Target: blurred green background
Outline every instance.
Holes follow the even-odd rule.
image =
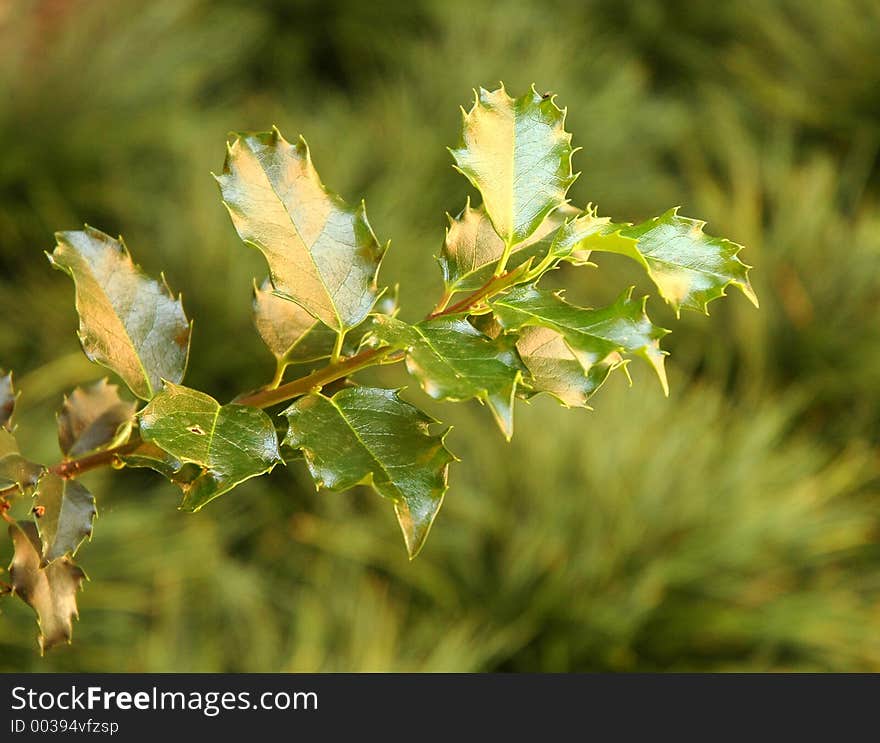
[[[14,369],[23,394],[18,418],[23,449],[34,458],[57,459],[53,413],[70,387],[105,375],[78,348],[70,282],[42,257],[56,231],[88,223],[124,237],[148,272],[164,271],[196,323],[188,383],[223,399],[269,380],[274,364],[250,325],[250,285],[266,271],[259,255],[239,244],[209,172],[221,169],[227,131],[278,126],[290,137],[304,133],[324,180],[351,202],[364,196],[379,239],[394,239],[382,278],[400,284],[405,320],[422,316],[442,285],[432,257],[440,248],[446,211],[459,211],[469,190],[447,154],[474,86],[504,82],[516,93],[531,83],[557,93],[579,146],[574,203],[597,202],[602,214],[635,222],[681,203],[682,213],[709,220],[709,231],[742,243],[763,308],[756,312],[738,292],[712,306],[712,316],[673,317],[657,298],[648,307],[659,323],[671,328],[671,398],[638,368],[632,390],[620,376],[597,395],[594,412],[566,411],[547,399],[517,409],[517,436],[505,445],[486,411],[474,405],[437,405],[412,388],[407,395],[456,426],[448,443],[463,461],[452,468],[450,492],[423,554],[409,564],[390,505],[372,493],[316,494],[301,462],[246,484],[195,516],[177,512],[175,488],[142,471],[90,474],[101,512],[93,540],[78,555],[91,580],[82,594],[73,645],[40,658],[29,608],[4,600],[0,620],[0,671],[325,671],[880,670],[880,416],[880,274],[880,5],[872,0],[605,1],[581,2],[256,2],[240,0],[0,0],[0,366]],[[560,277],[573,296],[598,304],[630,282],[651,289],[634,269],[613,257]],[[388,369],[381,383],[399,385],[405,378]],[[0,541],[2,565],[11,557],[6,539]]]

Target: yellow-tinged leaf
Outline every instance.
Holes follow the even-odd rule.
[[[217,177],[223,199],[236,229],[244,242],[260,250],[266,258],[275,290],[302,306],[310,314],[337,332],[344,332],[360,323],[372,309],[379,295],[377,275],[386,246],[379,244],[368,222],[363,202],[352,210],[341,198],[324,187],[312,163],[308,147],[301,137],[294,143],[287,142],[276,128],[269,132],[238,135],[229,146],[223,173]]]
[[[516,348],[529,373],[526,382],[532,394],[544,392],[553,396],[566,406],[589,408],[588,401],[602,385],[614,369],[624,363],[619,353],[615,352],[585,369],[566,343],[563,335],[547,327],[525,326],[518,333]]]
[[[505,244],[495,231],[482,205],[474,209],[468,200],[465,209],[454,219],[450,218],[442,251],[438,258],[448,294],[475,290],[483,286],[492,276],[496,265],[504,253]],[[554,246],[554,239],[567,219],[577,217],[578,210],[568,205],[564,205],[547,216],[535,232],[512,249],[506,267],[509,272],[532,258],[536,263],[550,254]]]
[[[86,576],[84,572],[66,556],[45,567],[41,567],[41,556],[40,541],[35,524],[31,522],[18,522],[9,526],[9,533],[14,545],[14,554],[9,570],[13,593],[35,610],[40,631],[39,643],[42,652],[57,644],[71,641],[73,619],[78,617],[76,594]]]
[[[666,353],[660,349],[659,342],[669,331],[654,325],[645,313],[646,298],[633,299],[631,286],[610,306],[595,309],[579,307],[569,303],[559,295],[530,286],[516,287],[492,302],[492,307],[499,322],[506,330],[518,330],[525,327],[543,327],[559,332],[585,371],[589,371],[595,364],[604,364],[611,354],[633,355],[643,358],[654,369],[665,394],[669,394],[664,364]]]
[[[462,111],[462,130],[459,144],[451,150],[457,168],[481,193],[485,210],[499,236],[508,247],[523,241],[535,232],[549,213],[566,203],[566,192],[577,176],[572,173],[571,158],[574,151],[571,146],[571,135],[564,130],[565,111],[558,108],[550,96],[542,96],[533,87],[520,98],[511,98],[502,86],[492,92],[481,88],[470,111]]]
[[[104,379],[86,388],[77,388],[66,398],[58,416],[58,436],[60,449],[66,457],[76,458],[97,450],[110,447],[127,438],[133,424],[136,404],[122,399],[119,395],[117,386],[109,383]]]
[[[175,298],[165,283],[149,279],[134,263],[124,243],[86,225],[85,230],[56,233],[57,245],[53,253],[48,255],[52,265],[71,276],[76,288],[76,307],[79,314],[79,337],[88,358],[109,368],[122,378],[136,396],[148,401],[160,388],[164,379],[178,384],[183,379],[189,354],[191,326],[185,315],[179,298]]]
[[[757,307],[758,299],[748,279],[749,266],[738,259],[742,246],[727,239],[713,237],[703,232],[705,222],[678,215],[678,208],[672,208],[660,216],[637,225],[619,225],[618,240],[599,243],[592,246],[592,250],[623,254],[639,263],[659,289],[661,295],[678,315],[682,308],[708,313],[708,303],[725,295],[727,286],[734,285]]]

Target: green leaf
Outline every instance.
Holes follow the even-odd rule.
[[[14,545],[14,554],[9,570],[13,593],[35,610],[40,631],[39,644],[42,652],[62,642],[70,642],[72,635],[72,620],[78,617],[76,594],[86,576],[84,572],[68,558],[63,557],[42,569],[40,543],[36,525],[31,522],[18,522],[9,526],[9,533]]]
[[[42,568],[67,554],[74,555],[83,540],[91,536],[94,519],[97,513],[94,497],[85,487],[75,480],[65,479],[51,472],[46,472],[39,478],[34,495],[34,512],[37,516],[37,526],[42,545]]]
[[[497,319],[508,331],[530,326],[545,327],[560,333],[584,369],[588,371],[596,364],[604,363],[612,353],[631,354],[642,358],[650,364],[659,378],[665,394],[669,391],[664,365],[665,352],[659,349],[659,342],[669,331],[653,325],[645,313],[646,298],[632,299],[632,288],[627,289],[612,305],[598,309],[581,308],[566,302],[560,295],[537,289],[534,285],[514,288],[491,303]]]
[[[19,448],[14,435],[4,428],[0,428],[0,493],[15,488],[22,492],[35,485],[40,475],[44,471],[44,467],[28,460],[20,454]]]
[[[577,176],[572,174],[571,159],[573,152],[570,135],[564,129],[565,112],[557,107],[552,98],[539,95],[534,88],[519,98],[510,98],[503,86],[491,92],[481,88],[470,111],[462,111],[463,118],[460,142],[456,148],[450,150],[456,162],[456,167],[480,191],[486,211],[496,231],[506,245],[511,246],[523,241],[535,232],[549,213],[565,204],[566,192]]]
[[[88,358],[109,368],[119,375],[137,397],[148,400],[160,389],[162,380],[178,383],[183,379],[189,351],[191,328],[179,298],[175,298],[165,283],[151,280],[134,264],[124,243],[86,225],[84,231],[56,232],[57,246],[49,258],[53,265],[73,277],[76,289],[76,307],[79,314],[79,337]]]
[[[622,237],[620,233],[622,225],[613,223],[609,217],[599,217],[596,207],[589,203],[585,210],[567,219],[567,231],[557,241],[555,257],[580,266],[588,265],[595,266],[590,261],[591,252],[595,250],[607,252],[618,252],[629,247],[632,239]]]
[[[179,460],[152,443],[141,442],[134,451],[124,454],[119,457],[124,466],[134,468],[149,468],[161,474],[171,481],[177,484],[191,482],[201,474],[201,468],[193,464],[184,464]]]
[[[202,467],[202,472],[194,481],[179,483],[185,495],[180,506],[183,510],[197,511],[211,500],[225,493],[246,480],[270,471],[280,459],[277,436],[271,419],[260,409],[235,404],[221,405],[209,395],[167,382],[165,388],[139,414],[141,435],[144,441],[152,443],[182,463],[189,463]]]
[[[122,400],[117,387],[104,379],[87,388],[77,388],[66,398],[58,416],[58,431],[59,445],[63,454],[70,458],[80,457],[91,452],[117,445],[126,439],[130,433],[137,404]]]
[[[11,373],[7,374],[0,373],[0,494],[15,488],[21,493],[34,485],[45,468],[41,465],[31,462],[21,455],[13,430],[12,416],[19,393],[14,389]]]
[[[12,378],[12,373],[5,374],[0,369],[0,427],[4,428],[9,431],[13,431],[12,418],[17,398],[17,394],[14,388]]]
[[[448,296],[461,291],[476,291],[492,278],[495,268],[505,251],[505,244],[495,231],[482,205],[473,209],[468,199],[465,209],[454,219],[450,218],[442,251],[438,258],[445,282]],[[548,255],[553,245],[553,238],[566,219],[578,215],[578,210],[566,204],[545,219],[533,234],[513,248],[507,263],[507,269],[512,270],[526,262],[530,258],[541,259]]]
[[[409,325],[395,318],[377,318],[376,337],[395,348],[406,349],[406,368],[419,382],[423,390],[433,398],[455,401],[463,401],[475,398],[488,405],[505,437],[509,440],[513,432],[513,408],[517,384],[521,380],[524,369],[514,349],[512,339],[502,336],[494,340],[475,328],[465,319],[458,317],[441,317],[414,325]]]
[[[392,499],[411,559],[422,547],[447,490],[448,464],[456,459],[444,446],[445,433],[437,435],[430,434],[430,425],[437,421],[399,398],[397,391],[373,388],[356,387],[343,389],[330,398],[315,392],[299,399],[284,412],[290,422],[285,444],[302,451],[317,487],[345,490],[360,484],[370,484],[380,495]]]
[[[535,392],[545,392],[555,397],[566,406],[589,408],[587,402],[605,381],[612,371],[624,362],[618,353],[612,353],[601,361],[593,364],[586,370],[568,346],[560,333],[545,327],[529,326],[522,328],[518,335],[516,347],[529,373],[526,383]]]
[[[705,222],[677,215],[677,208],[673,208],[662,215],[637,225],[618,225],[620,240],[592,246],[596,250],[622,254],[638,262],[658,288],[661,295],[679,316],[682,307],[708,313],[707,306],[709,302],[725,295],[727,286],[734,285],[757,307],[758,300],[748,278],[749,267],[737,257],[743,246],[725,239],[712,237],[702,232]]]
[[[270,282],[266,280],[261,287],[255,284],[253,307],[255,325],[261,338],[275,357],[282,373],[285,367],[293,364],[311,362],[330,357],[333,350],[337,335],[332,329],[313,317],[299,305],[274,293]],[[350,355],[356,352],[366,333],[372,330],[373,325],[369,317],[348,333],[343,346],[343,354]],[[382,295],[374,307],[377,313],[392,315],[397,311],[397,290]]]
[[[301,306],[274,293],[271,284],[267,279],[260,288],[255,283],[253,305],[254,319],[259,335],[280,364],[298,362],[307,362],[329,357],[332,351],[337,335],[335,331],[314,317]]]
[[[578,265],[589,265],[589,256],[592,249],[622,240],[618,233],[620,226],[612,223],[609,218],[599,218],[591,205],[583,212],[566,204],[547,216],[536,231],[525,240],[512,248],[505,267],[510,272],[532,259],[532,268],[525,276],[527,281],[535,281],[546,271],[557,265],[560,260],[567,259]],[[441,254],[438,258],[446,286],[447,297],[462,291],[474,291],[482,287],[492,278],[495,269],[505,250],[504,242],[497,235],[482,206],[473,209],[468,201],[464,211],[450,222]]]
[[[238,233],[244,242],[260,250],[268,262],[272,284],[278,292],[287,296],[337,332],[344,332],[360,323],[371,310],[379,294],[376,281],[385,246],[380,246],[368,222],[363,202],[352,210],[337,196],[324,187],[312,163],[306,141],[300,137],[295,145],[287,142],[276,128],[269,132],[238,135],[228,148],[223,174],[217,177],[223,199]]]

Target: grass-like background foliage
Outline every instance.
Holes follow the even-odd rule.
[[[146,270],[186,289],[187,312],[197,319],[188,383],[221,399],[266,381],[274,365],[250,323],[251,279],[265,272],[257,252],[243,250],[220,205],[210,172],[221,167],[224,132],[271,126],[307,134],[324,179],[351,201],[364,194],[377,236],[395,240],[382,271],[401,283],[401,301],[417,317],[442,287],[432,256],[441,248],[445,211],[461,209],[461,182],[447,154],[471,86],[549,84],[567,106],[577,142],[575,204],[594,199],[611,218],[643,220],[668,203],[708,220],[710,231],[746,245],[761,312],[738,297],[674,324],[659,300],[651,301],[656,322],[676,330],[664,343],[675,358],[668,401],[654,384],[611,379],[592,412],[565,412],[543,398],[518,410],[517,437],[506,445],[479,408],[445,405],[442,415],[457,427],[450,444],[466,457],[453,471],[455,485],[425,551],[410,564],[386,505],[370,495],[316,494],[301,464],[249,482],[194,517],[178,512],[174,487],[139,471],[90,474],[102,513],[82,562],[92,580],[81,594],[75,645],[38,657],[30,608],[5,600],[0,635],[0,670],[153,671],[473,670],[880,670],[880,492],[877,459],[880,358],[880,174],[879,7],[871,2],[618,2],[451,3],[434,0],[388,3],[44,0],[0,5],[0,362],[18,371],[20,442],[36,459],[54,459],[53,416],[65,390],[105,374],[85,359],[76,339],[69,281],[44,263],[54,230],[87,222],[124,235]],[[602,255],[602,272],[568,271],[560,278],[573,302],[608,303],[627,281],[649,288],[635,265]],[[384,386],[404,383],[402,370],[376,372]],[[429,411],[437,407],[411,384],[409,394]]]

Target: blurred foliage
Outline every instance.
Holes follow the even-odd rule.
[[[573,197],[613,217],[646,217],[672,205],[709,221],[709,231],[744,243],[762,310],[733,295],[707,318],[689,314],[678,324],[656,302],[653,311],[670,335],[672,397],[666,401],[649,381],[630,390],[616,379],[597,397],[596,412],[564,411],[545,399],[520,408],[514,442],[506,446],[483,411],[412,398],[456,425],[449,445],[467,457],[451,471],[452,487],[428,546],[413,564],[407,561],[388,505],[365,493],[316,495],[300,463],[244,485],[197,516],[177,513],[174,489],[141,471],[91,475],[102,513],[79,559],[89,574],[73,645],[40,659],[28,607],[3,601],[0,669],[105,671],[522,670],[880,670],[880,577],[878,468],[880,201],[880,6],[868,0],[805,3],[788,0],[595,2],[324,2],[0,0],[0,280],[0,365],[15,369],[21,389],[20,440],[30,455],[55,460],[54,412],[71,386],[103,375],[78,348],[70,284],[43,260],[54,231],[87,223],[124,237],[149,272],[163,270],[196,321],[189,383],[223,399],[270,378],[273,362],[250,325],[250,279],[265,272],[258,255],[239,246],[208,172],[221,168],[225,132],[270,126],[306,134],[324,180],[350,200],[364,195],[379,239],[394,239],[383,276],[401,285],[404,318],[418,318],[442,285],[432,259],[442,240],[443,212],[460,210],[467,190],[447,156],[471,88],[503,79],[512,91],[535,82],[558,93],[580,146]],[[599,303],[623,280],[643,281],[626,262],[602,257],[608,288],[587,268],[564,277],[574,299]],[[403,383],[395,370],[384,370],[383,384]],[[0,561],[8,565],[9,544],[1,540]]]

